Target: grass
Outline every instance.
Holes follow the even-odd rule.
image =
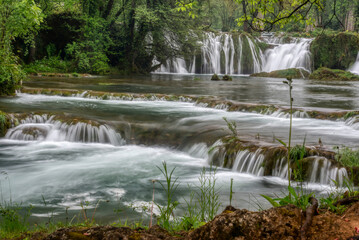
[[[346,147],[341,147],[343,148],[336,147],[337,151],[337,154],[335,155],[335,159],[341,164],[346,167],[352,168],[355,167],[359,167],[359,150],[354,150],[350,148]]]

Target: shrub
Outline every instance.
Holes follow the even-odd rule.
[[[15,93],[15,91],[19,86],[21,82],[25,77],[25,73],[24,72],[19,65],[16,64],[16,62],[15,57],[4,57],[0,56],[0,96],[3,95],[11,95]]]

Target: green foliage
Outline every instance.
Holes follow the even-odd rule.
[[[315,7],[321,10],[324,0],[307,1],[301,0],[293,0],[289,2],[285,2],[273,0],[266,1],[262,0],[236,0],[237,3],[243,5],[243,10],[244,14],[239,18],[237,20],[240,25],[251,23],[250,24],[252,28],[258,31],[268,31],[275,27],[282,28],[289,24],[298,23],[302,24],[313,25],[314,21],[315,21],[313,17],[307,15],[310,9]]]
[[[334,191],[332,191],[328,192],[327,197],[322,197],[318,200],[320,200],[320,207],[326,209],[327,209],[337,214],[342,214],[347,210],[348,206],[345,206],[337,204],[338,201],[344,198],[350,197],[357,196],[359,193],[358,191],[354,190],[354,184],[350,179],[346,178],[342,179],[344,180],[343,185],[344,187],[340,186],[339,182],[332,180],[335,185],[335,187]]]
[[[211,166],[208,172],[204,167],[201,173],[199,179],[200,184],[198,188],[199,192],[197,194],[199,206],[199,216],[201,221],[204,222],[212,220],[215,216],[221,204],[219,200],[219,193],[216,189],[216,173],[217,169]]]
[[[26,39],[29,43],[30,35],[36,31],[42,20],[41,11],[36,5],[33,0],[1,0],[0,3],[0,56],[0,95],[9,95],[14,93],[17,86],[24,77],[24,74],[21,69],[17,64],[17,60],[12,51],[11,43],[17,36]]]
[[[229,201],[230,205],[232,205],[233,191],[233,178],[231,178],[230,189],[230,194]]]
[[[5,113],[1,111],[0,112],[0,137],[5,135],[7,131],[11,126],[10,117]]]
[[[71,72],[73,68],[72,66],[72,62],[63,60],[58,56],[49,56],[51,57],[44,58],[40,60],[37,60],[34,62],[24,66],[24,71],[27,73],[66,73]]]
[[[15,91],[19,86],[21,82],[25,77],[25,75],[23,71],[19,65],[17,64],[14,56],[9,56],[1,55],[1,51],[0,54],[0,96],[3,95],[11,95],[15,93]]]
[[[357,54],[359,50],[359,34],[350,32],[343,32],[338,34],[321,34],[312,42],[311,47],[311,51],[313,55],[314,67],[316,69],[323,67],[334,69],[346,70],[349,66],[355,62]]]
[[[0,203],[0,238],[4,237],[9,237],[16,236],[28,230],[28,218],[31,214],[31,207],[23,214],[20,213],[21,210],[25,210],[22,206],[11,202],[4,202]]]
[[[172,230],[172,225],[171,227],[170,221],[173,215],[173,219],[174,217],[174,211],[176,207],[177,207],[179,203],[178,202],[173,200],[174,198],[174,193],[176,190],[178,186],[177,182],[178,178],[173,179],[173,173],[175,169],[174,167],[171,171],[168,170],[166,162],[162,162],[162,168],[157,167],[161,172],[162,174],[165,178],[165,183],[159,182],[165,192],[167,200],[165,206],[157,205],[160,211],[160,216],[158,216],[157,220],[159,225],[168,230]]]
[[[354,111],[349,111],[351,112],[346,113],[343,118],[345,119],[343,120],[346,120],[350,118],[354,117],[358,115],[358,112]]]
[[[347,71],[336,69],[331,69],[323,67],[321,67],[312,73],[309,77],[311,79],[321,80],[338,81],[359,81],[359,76]]]
[[[28,230],[28,218],[31,214],[31,205],[27,210],[19,204],[15,203],[12,201],[10,180],[6,172],[0,172],[0,232],[0,239],[7,238],[12,238],[18,236],[22,233]],[[9,186],[4,188],[9,195],[4,195],[3,189],[3,181],[8,182],[4,184]],[[25,213],[19,213],[23,211]]]
[[[346,147],[341,147],[343,148],[336,147],[338,151],[336,155],[335,156],[336,161],[337,161],[341,164],[346,167],[352,168],[353,167],[359,167],[359,150],[354,150],[350,148]]]
[[[109,60],[106,54],[111,44],[111,40],[109,36],[109,32],[105,30],[108,24],[104,19],[100,18],[86,18],[86,24],[83,30],[84,32],[83,39],[79,40],[67,45],[66,49],[66,53],[72,58],[75,63],[77,71],[84,73],[102,74],[106,74],[110,69],[109,64]]]
[[[303,170],[303,159],[308,156],[308,153],[305,146],[305,142],[304,140],[303,145],[297,145],[290,149],[290,157],[292,161],[294,161],[295,166],[293,169],[293,179],[298,182],[302,183],[304,181]]]
[[[336,193],[329,193],[327,197],[319,199],[321,208],[326,209],[332,212],[340,215],[344,213],[346,211],[347,207],[342,205],[335,205],[339,198],[339,196],[336,196]]]
[[[183,217],[181,217],[177,224],[178,225],[177,230],[184,230],[188,231],[192,229],[195,229],[205,224],[205,222],[201,221],[200,214],[198,210],[198,198],[196,193],[192,190],[191,190],[189,186],[190,194],[190,198],[188,202],[185,198],[185,201],[187,206],[186,211],[186,212]]]
[[[188,230],[195,229],[203,225],[208,221],[212,220],[216,215],[221,204],[219,200],[219,192],[216,188],[216,173],[217,169],[211,166],[209,169],[203,168],[199,178],[199,186],[197,186],[195,191],[189,188],[190,192],[191,192],[189,201],[185,200],[187,205],[187,211],[178,223],[177,230]]]
[[[263,72],[259,73],[251,74],[251,76],[256,77],[263,77],[282,78],[290,78],[297,79],[306,78],[308,77],[310,73],[305,70],[301,69],[292,68],[290,69],[278,70],[267,73],[268,72]]]
[[[291,204],[292,204],[300,208],[305,211],[305,210],[309,205],[309,198],[314,197],[314,193],[312,193],[306,194],[301,191],[299,191],[299,188],[295,189],[293,187],[289,186],[288,187],[288,191],[289,193],[283,197],[272,198],[268,196],[264,195],[260,195],[263,197],[274,207],[285,206]]]
[[[235,121],[230,121],[225,117],[223,117],[223,119],[226,123],[228,128],[229,131],[230,129],[232,140],[231,140],[227,143],[233,142],[231,141],[239,140],[237,126]]]

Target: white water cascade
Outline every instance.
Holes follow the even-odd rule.
[[[264,64],[262,70],[268,72],[292,68],[301,68],[311,73],[311,60],[310,45],[313,39],[296,39],[293,43],[283,44],[279,44],[275,47],[273,49],[269,49],[265,51],[265,59]],[[274,42],[280,42],[279,40]]]
[[[188,57],[188,59],[182,58],[178,58],[168,59],[155,73],[172,73],[185,74],[189,73],[206,74],[211,74],[215,73],[220,74],[247,74],[260,72],[262,67],[262,61],[264,56],[261,50],[253,39],[245,35],[240,35],[237,37],[227,33],[223,33],[219,35],[210,32],[205,34],[205,36],[202,42],[200,42],[201,46],[201,54],[197,56],[195,55]],[[246,47],[247,51],[244,51],[244,44]],[[250,62],[245,62],[249,59],[250,59]]]
[[[5,137],[7,139],[27,141],[66,141],[73,142],[96,143],[106,143],[114,145],[123,145],[125,142],[119,133],[118,133],[108,125],[92,125],[89,123],[80,122],[68,124],[60,121],[54,120],[54,116],[48,117],[50,116],[46,115],[37,115],[21,120],[21,124],[11,129],[9,129]]]
[[[291,68],[299,68],[311,72],[312,66],[311,60],[310,45],[313,39],[292,39],[291,43],[284,43],[284,38],[273,37],[272,35],[263,37],[260,39],[255,39],[243,34],[239,35],[234,35],[226,33],[216,34],[210,32],[205,34],[203,41],[200,42],[201,48],[201,53],[185,57],[178,57],[167,60],[155,73],[201,74],[211,74],[215,73],[220,74],[247,74],[258,73],[263,71],[268,72]],[[272,46],[263,53],[258,44],[260,42],[264,42]],[[154,65],[158,64],[157,60]]]
[[[357,57],[356,62],[347,70],[357,75],[359,75],[359,51]]]
[[[307,181],[313,183],[318,183],[326,185],[333,185],[333,180],[337,182],[342,186],[344,182],[344,178],[348,176],[347,172],[345,168],[339,168],[332,165],[331,161],[323,157],[313,156],[306,159],[311,162],[311,167],[307,168],[311,170],[308,175]],[[287,169],[288,164],[287,164],[287,158],[283,158],[277,161],[275,167],[272,171],[272,176],[276,176],[285,179],[287,179],[288,174]]]
[[[265,174],[265,166],[266,161],[272,161],[266,158],[266,149],[258,148],[254,153],[248,150],[238,151],[233,160],[228,157],[225,152],[220,150],[221,145],[224,144],[220,141],[215,142],[211,148],[212,150],[208,157],[208,163],[223,167],[230,168],[234,171],[242,173],[245,173],[257,176],[272,176],[287,179],[288,174],[287,163],[287,159],[284,157],[276,160],[268,175],[268,168]],[[333,185],[333,180],[337,182],[342,186],[348,174],[345,168],[339,168],[333,165],[331,161],[323,157],[317,156],[306,157],[306,161],[310,163],[306,171],[308,171],[308,177],[304,180],[311,183],[318,183],[324,185]]]

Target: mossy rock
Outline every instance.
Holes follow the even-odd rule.
[[[336,34],[321,34],[312,42],[311,47],[311,52],[313,56],[314,64],[314,69],[317,69],[321,67],[325,67],[335,69],[339,69],[344,70],[351,66],[355,62],[359,49],[359,34],[351,32],[343,32]]]
[[[347,81],[359,81],[359,76],[347,71],[336,69],[331,69],[322,67],[313,72],[309,77],[309,79],[322,80],[328,80]]]
[[[222,79],[224,81],[232,81],[232,77],[228,75],[224,75]]]
[[[264,72],[252,74],[249,76],[254,77],[262,77],[281,78],[288,78],[297,79],[308,78],[310,74],[309,72],[303,69],[290,68],[290,69],[279,70],[270,72]]]
[[[5,135],[6,133],[9,128],[11,128],[11,119],[9,115],[1,111],[0,112],[0,137],[6,136]]]
[[[211,78],[212,81],[220,81],[220,79],[218,75],[217,74],[213,74]]]

